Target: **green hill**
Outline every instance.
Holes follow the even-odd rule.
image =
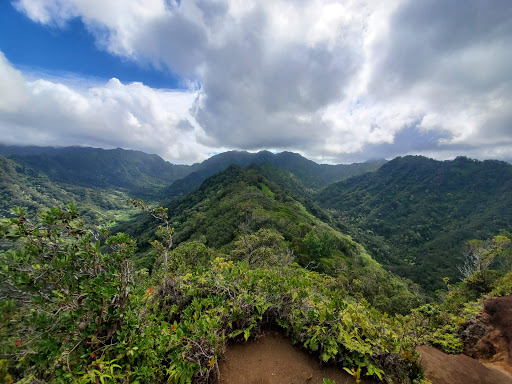
[[[386,161],[380,161],[363,163],[330,165],[324,164],[319,164],[305,158],[297,153],[285,152],[274,154],[268,151],[261,151],[257,153],[251,153],[243,151],[230,151],[212,157],[199,164],[193,172],[181,179],[175,182],[163,192],[162,198],[170,198],[183,195],[195,189],[206,179],[234,164],[242,167],[246,167],[252,164],[260,165],[266,163],[272,164],[295,175],[303,184],[306,188],[316,189],[324,187],[331,183],[345,179],[349,177],[373,171],[379,168]]]
[[[363,243],[374,257],[388,268],[403,276],[407,277],[431,290],[442,287],[442,278],[446,276],[453,281],[460,280],[457,265],[461,264],[462,247],[465,241],[476,238],[483,239],[489,238],[503,230],[509,230],[512,226],[512,165],[498,161],[479,161],[461,157],[451,161],[438,161],[419,156],[408,156],[390,161],[375,172],[359,176],[331,185],[315,197],[316,201],[323,207],[330,210],[337,218],[340,228],[350,233],[359,241]]]
[[[426,383],[415,346],[430,344],[454,354],[465,349],[461,337],[472,317],[483,307],[482,295],[506,295],[512,293],[511,260],[512,235],[498,236],[483,242],[473,241],[473,251],[490,259],[492,269],[480,270],[474,262],[464,283],[447,284],[437,303],[424,303],[417,285],[386,270],[372,255],[392,270],[414,278],[433,290],[438,281],[456,270],[455,256],[465,238],[487,238],[510,225],[512,165],[494,161],[479,162],[464,158],[443,162],[417,157],[397,158],[377,170],[333,184],[314,195],[334,173],[332,166],[318,168],[297,154],[245,153],[224,153],[202,164],[182,168],[183,173],[203,169],[184,178],[200,184],[182,197],[167,196],[165,210],[135,202],[145,212],[109,231],[97,226],[103,214],[127,215],[127,208],[120,208],[126,197],[158,195],[166,176],[177,170],[148,155],[119,150],[105,151],[88,149],[66,154],[48,148],[10,155],[11,159],[0,157],[0,196],[3,210],[17,204],[31,208],[28,216],[22,208],[8,218],[0,218],[0,324],[0,374],[7,380],[56,383],[69,382],[211,382],[228,344],[257,337],[270,328],[277,330],[325,362],[336,364],[354,375],[385,382]],[[36,216],[34,210],[59,205],[72,199],[91,214],[84,223],[74,206],[55,207]],[[229,164],[239,158],[251,164],[244,168]],[[164,225],[146,212],[161,213]],[[207,177],[214,167],[227,168]],[[184,183],[183,194],[193,185]],[[256,154],[262,164],[252,164]],[[91,180],[91,187],[85,187],[83,180]],[[28,164],[41,160],[34,169]],[[80,161],[91,161],[89,169]],[[14,159],[28,159],[23,165]],[[159,241],[159,232],[168,235]]]
[[[151,155],[138,151],[119,149],[107,150],[96,148],[73,147],[57,148],[20,147],[3,147],[3,153],[20,165],[28,167],[37,172],[46,175],[53,181],[91,188],[98,188],[105,189],[110,188],[121,189],[127,193],[148,199],[153,199],[163,187],[186,175],[194,168],[186,165],[175,165],[168,162],[156,155]]]
[[[377,307],[388,312],[405,312],[419,301],[418,297],[409,291],[408,283],[399,279],[387,272],[374,260],[370,257],[362,246],[313,215],[312,210],[318,210],[321,215],[327,216],[311,201],[304,200],[309,209],[292,196],[299,193],[290,191],[267,178],[264,173],[272,177],[280,175],[279,180],[288,180],[288,185],[293,185],[296,178],[289,173],[283,178],[285,172],[269,165],[264,165],[264,170],[254,165],[244,169],[234,165],[206,180],[199,188],[185,196],[167,204],[170,220],[175,227],[174,244],[178,246],[187,242],[199,242],[225,255],[232,255],[240,250],[241,240],[254,241],[259,248],[258,236],[273,234],[281,239],[264,246],[310,269],[340,277],[340,292],[349,290],[354,294],[359,293]],[[143,219],[138,218],[130,225],[123,225],[120,229],[136,237],[142,252],[139,264],[150,268],[156,259],[149,246],[156,223],[149,218]],[[300,183],[295,183],[295,188],[300,189]]]
[[[111,189],[88,188],[78,185],[53,181],[46,175],[27,166],[18,164],[13,160],[0,156],[0,210],[3,216],[8,216],[11,208],[18,206],[27,208],[30,215],[34,216],[37,211],[56,206],[61,206],[71,202],[77,203],[84,218],[91,222],[117,221],[126,218],[132,210],[127,207],[125,202],[129,195],[119,190]]]

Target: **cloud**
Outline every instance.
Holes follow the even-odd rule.
[[[167,159],[177,162],[190,162],[206,158],[211,149],[198,144],[205,132],[196,124],[188,111],[196,96],[196,91],[173,91],[152,89],[140,83],[123,84],[115,78],[103,84],[92,84],[85,88],[82,81],[63,83],[41,79],[33,81],[27,80],[22,73],[13,68],[0,52],[0,133],[4,142],[12,144],[67,145],[86,145],[112,148],[117,146],[142,150],[152,153],[158,153]]]
[[[482,153],[491,154],[490,147],[496,146],[496,156],[501,156],[500,146],[507,145],[509,149],[512,130],[512,116],[510,110],[512,99],[512,79],[509,74],[512,63],[512,7],[509,1],[496,1],[491,4],[475,0],[467,1],[462,7],[456,2],[437,1],[421,2],[407,1],[391,16],[389,32],[374,45],[372,75],[368,83],[369,92],[379,104],[396,104],[400,100],[405,108],[415,103],[423,121],[417,128],[427,130],[443,130],[451,134],[439,141],[439,150],[457,152],[462,148],[472,149],[471,153],[480,154],[474,149],[480,146],[487,148]]]
[[[502,158],[511,151],[512,95],[512,29],[511,6],[509,0],[498,0],[490,4],[477,0],[468,0],[462,7],[458,2],[398,0],[394,1],[275,0],[270,2],[229,0],[194,0],[179,2],[172,0],[126,0],[122,2],[105,2],[101,0],[16,0],[15,7],[36,22],[60,28],[73,18],[80,18],[94,37],[99,47],[115,55],[179,75],[191,91],[181,93],[153,90],[140,84],[104,84],[96,90],[77,90],[69,85],[39,83],[40,87],[56,101],[60,96],[74,100],[76,107],[62,110],[59,115],[91,127],[97,139],[105,129],[106,142],[113,143],[117,126],[127,126],[144,148],[175,158],[186,148],[186,157],[200,159],[205,150],[221,147],[255,150],[265,148],[298,151],[314,159],[335,162],[350,158],[392,157],[410,153],[423,153],[443,158],[462,154]],[[182,132],[184,146],[151,145],[150,134],[162,135],[161,131]],[[80,105],[89,105],[95,99],[96,120],[91,115],[85,118]],[[181,105],[168,117],[159,106],[173,104]],[[35,83],[27,88],[31,98],[37,87]],[[154,102],[159,113],[147,106]]]

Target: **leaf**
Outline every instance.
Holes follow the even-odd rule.
[[[237,336],[243,332],[242,330],[236,330],[232,332],[229,335],[230,338],[233,338]]]

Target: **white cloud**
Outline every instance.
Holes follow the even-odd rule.
[[[52,81],[42,79],[29,81],[0,55],[0,83],[2,88],[0,94],[0,133],[4,142],[12,144],[67,145],[84,145],[106,147],[119,147],[139,149],[152,153],[158,153],[165,158],[175,162],[191,162],[206,158],[211,149],[197,143],[202,140],[204,133],[191,116],[189,110],[196,97],[196,91],[176,91],[152,89],[140,83],[123,84],[114,78],[104,84],[97,84],[86,87]]]
[[[58,118],[81,122],[100,144],[100,136],[114,146],[117,126],[129,130],[130,144],[175,159],[179,156],[200,159],[206,148],[223,147],[247,149],[274,148],[300,151],[309,157],[330,160],[383,156],[389,157],[414,152],[443,156],[463,154],[498,157],[510,152],[512,87],[512,23],[509,0],[496,1],[492,7],[479,0],[471,0],[464,6],[442,0],[428,2],[361,0],[276,0],[267,2],[242,0],[191,0],[178,3],[174,0],[126,0],[122,1],[86,0],[16,0],[16,7],[34,21],[48,25],[60,26],[78,16],[95,37],[98,46],[113,54],[176,73],[191,84],[201,84],[198,90],[181,93],[153,90],[140,84],[123,85],[115,82],[86,90],[78,90],[69,85],[42,81],[19,86],[21,99],[27,94],[43,103],[44,97],[59,105],[70,99],[73,104],[46,119],[59,126]],[[155,134],[172,142],[166,132],[177,132],[183,119],[193,120],[187,111],[189,106],[196,121],[177,146],[155,145],[150,136]],[[36,126],[46,120],[35,117],[31,123],[23,124]],[[12,110],[17,101],[9,101]],[[36,90],[45,95],[38,98]]]

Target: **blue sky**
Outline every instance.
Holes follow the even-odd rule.
[[[508,0],[495,0],[492,7],[480,0],[468,0],[464,2],[397,0],[390,1],[288,0],[259,1],[217,0],[143,0],[5,0],[0,2],[0,143],[61,146],[76,145],[144,150],[176,163],[192,163],[228,149],[249,150],[296,151],[315,161],[335,163],[418,154],[445,160],[462,155],[480,159],[512,159],[512,3]]]
[[[135,63],[127,59],[112,55],[98,48],[93,37],[87,30],[81,20],[77,18],[69,21],[64,28],[43,25],[35,23],[23,14],[16,10],[9,1],[1,1],[0,6],[0,49],[11,63],[17,67],[39,72],[45,72],[56,76],[70,74],[106,81],[114,77],[123,82],[142,82],[150,87],[159,88],[181,88],[179,77],[165,70],[156,70],[149,64]]]

